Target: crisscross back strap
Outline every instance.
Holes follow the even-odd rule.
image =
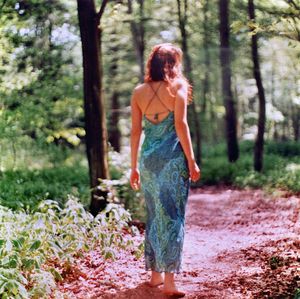
[[[151,102],[154,98],[155,96],[156,95],[160,102],[166,107],[168,111],[171,111],[163,102],[158,95],[157,92],[162,84],[164,82],[161,82],[156,91],[154,89],[150,83],[149,84],[154,92],[154,93],[151,99],[149,100],[148,105],[147,105],[145,110],[144,113],[144,115]]]

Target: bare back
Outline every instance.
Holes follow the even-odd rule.
[[[144,116],[151,122],[155,124],[159,123],[167,117],[170,112],[174,111],[175,107],[176,81],[169,87],[174,96],[171,95],[167,88],[168,87],[168,83],[164,81],[154,81],[156,82],[145,83],[141,84],[136,88],[138,100],[138,105]]]

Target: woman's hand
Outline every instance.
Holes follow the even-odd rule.
[[[130,184],[133,190],[139,190],[140,188],[140,174],[138,169],[136,167],[135,169],[131,169],[130,182]]]
[[[201,171],[200,170],[196,162],[194,161],[196,160],[192,160],[188,161],[188,166],[191,180],[194,182],[198,181],[200,178]]]

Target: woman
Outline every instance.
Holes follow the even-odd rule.
[[[186,294],[178,290],[174,281],[174,273],[181,273],[185,217],[185,209],[191,180],[196,182],[200,177],[200,170],[195,161],[187,119],[187,106],[192,100],[192,87],[182,73],[182,50],[168,42],[154,46],[148,58],[144,83],[137,86],[133,91],[131,101],[132,120],[131,137],[131,168],[130,185],[135,190],[142,189],[146,204],[147,216],[145,235],[145,268],[152,271],[151,280],[147,283],[153,287],[164,284],[163,292],[173,296],[182,297]],[[144,129],[145,137],[142,145],[138,168],[137,164],[138,150],[143,127],[142,123],[143,119],[145,123]],[[162,272],[166,273],[163,280]]]

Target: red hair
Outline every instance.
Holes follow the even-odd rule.
[[[182,73],[182,58],[183,54],[181,48],[177,47],[170,43],[164,43],[153,46],[146,65],[146,72],[144,78],[144,83],[155,81],[165,81],[170,85],[173,80],[177,78],[183,79],[187,83],[188,87],[188,104],[192,103],[192,86],[187,79]],[[169,92],[171,93],[169,88]]]

